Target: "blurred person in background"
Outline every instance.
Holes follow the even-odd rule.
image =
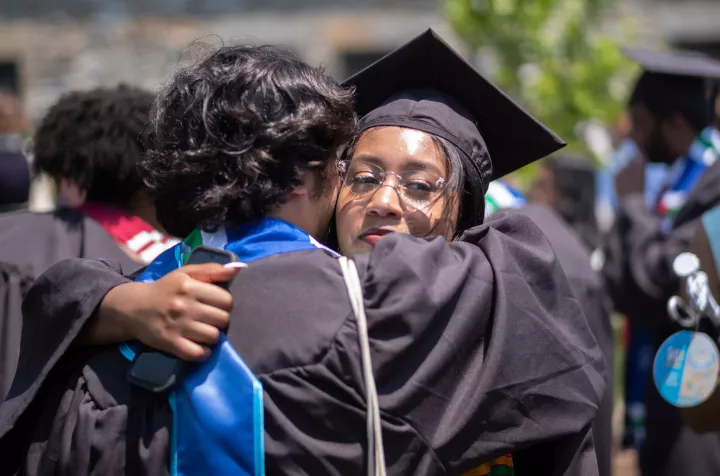
[[[31,176],[29,163],[21,150],[23,141],[23,136],[27,131],[27,120],[22,111],[20,100],[16,96],[0,91],[0,213],[27,208],[30,191]]]
[[[650,380],[650,367],[658,345],[675,330],[666,312],[667,301],[678,289],[679,281],[671,266],[677,255],[688,250],[703,213],[720,201],[720,172],[718,131],[713,127],[715,99],[709,93],[712,80],[720,76],[720,63],[699,53],[685,52],[627,51],[628,56],[640,63],[644,70],[636,85],[628,104],[633,126],[629,135],[645,159],[636,158],[617,175],[615,184],[619,202],[613,227],[605,238],[603,274],[615,308],[629,318],[632,325],[627,360],[628,411],[633,425],[632,434],[638,438],[641,470],[645,476],[688,474],[703,476],[720,475],[720,440],[714,436],[699,436],[682,424],[679,409],[664,401]],[[653,209],[648,209],[644,195],[646,169],[644,160],[671,165],[667,179]]]
[[[599,246],[599,232],[595,214],[596,204],[596,178],[593,164],[583,157],[565,156],[556,154],[540,162],[528,195],[530,204],[518,211],[532,218],[547,236],[568,278],[573,292],[581,306],[605,359],[607,371],[605,392],[598,413],[593,422],[593,435],[600,474],[610,476],[612,467],[612,428],[614,369],[614,338],[611,320],[612,307],[601,277],[592,264],[593,251]]]
[[[530,202],[544,204],[553,209],[575,232],[582,241],[589,252],[595,251],[599,244],[599,232],[596,217],[596,174],[592,163],[584,158],[555,155],[544,160],[539,166],[531,186],[529,197]]]
[[[46,114],[35,133],[32,148],[34,171],[48,175],[58,184],[60,208],[48,213],[20,211],[0,215],[0,269],[2,273],[0,284],[0,367],[0,398],[5,396],[14,375],[19,349],[22,324],[21,300],[30,283],[53,264],[67,258],[88,257],[113,259],[131,271],[150,261],[172,243],[157,228],[152,199],[137,170],[137,166],[146,149],[143,136],[153,96],[146,91],[126,86],[70,93],[62,97]],[[18,184],[24,184],[23,197],[27,197],[28,176],[25,170]],[[16,154],[7,160],[19,161],[20,156]],[[6,157],[0,154],[0,171]]]

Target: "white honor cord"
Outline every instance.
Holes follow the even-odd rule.
[[[707,274],[700,269],[701,264],[697,256],[687,251],[677,256],[673,262],[673,270],[678,277],[686,279],[686,289],[689,299],[689,307],[677,296],[673,296],[668,302],[668,311],[672,319],[684,327],[697,327],[703,315],[707,315],[716,327],[720,329],[720,307],[714,298],[709,286]]]
[[[361,356],[366,395],[367,413],[368,463],[368,476],[386,476],[386,471],[382,433],[377,392],[375,381],[373,374],[369,342],[368,329],[363,300],[362,290],[355,262],[345,257],[340,257],[339,260],[358,327],[359,344]]]

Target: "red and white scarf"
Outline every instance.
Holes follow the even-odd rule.
[[[170,247],[180,242],[165,235],[140,218],[125,211],[106,205],[91,203],[86,203],[76,208],[76,210],[99,223],[116,241],[120,245],[126,248],[146,264],[152,262],[157,256]]]

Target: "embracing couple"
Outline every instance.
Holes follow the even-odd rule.
[[[261,456],[267,474],[367,475],[369,397],[357,308],[352,307],[338,253],[351,257],[358,271],[384,448],[379,462],[391,474],[436,475],[446,474],[595,475],[597,471],[590,429],[604,388],[604,361],[548,241],[533,222],[519,214],[499,215],[483,224],[484,195],[490,181],[559,149],[564,143],[478,74],[430,30],[342,84],[273,47],[224,47],[176,73],[157,98],[152,123],[155,145],[142,164],[145,179],[154,191],[158,220],[169,233],[189,238],[160,256],[133,283],[108,261],[70,260],[57,264],[36,281],[24,301],[25,323],[19,369],[6,402],[0,408],[0,453],[4,469],[21,474],[228,474],[259,474],[233,464],[238,442],[231,430],[207,424],[195,441],[181,416],[181,399],[218,399],[233,391],[233,381],[221,381],[217,353],[248,366],[262,387],[264,447]],[[117,344],[134,339],[194,361],[213,356],[193,365],[172,398],[135,387],[125,379],[132,362]],[[199,244],[228,249],[249,265],[233,279],[228,292],[204,282],[227,280],[237,272],[220,267],[181,268],[188,253]],[[217,420],[238,410],[215,406]],[[213,381],[213,395],[198,395]]]

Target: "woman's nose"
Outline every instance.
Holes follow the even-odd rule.
[[[401,217],[403,212],[400,197],[396,188],[389,184],[385,183],[379,187],[371,197],[367,207],[367,214],[382,217]]]

